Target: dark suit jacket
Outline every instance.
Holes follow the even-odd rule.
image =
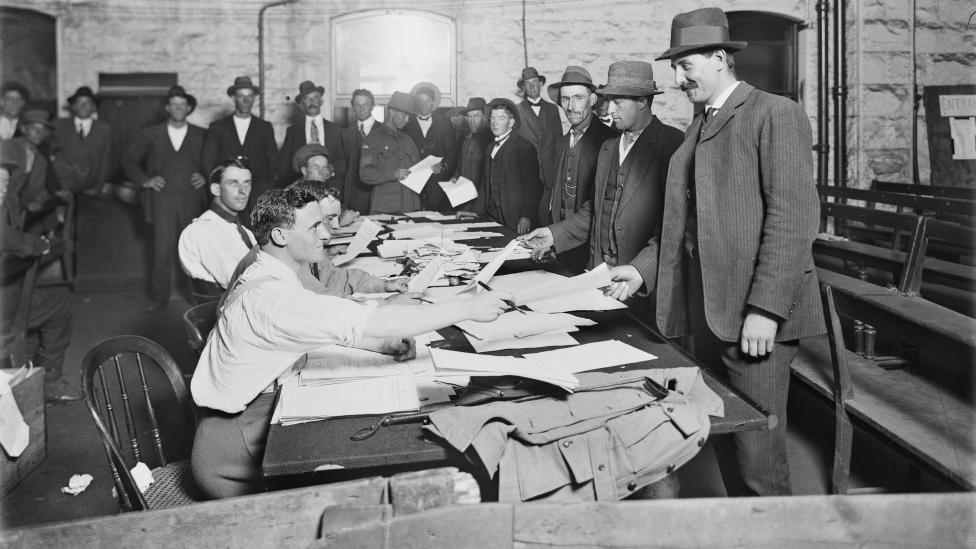
[[[537,150],[542,181],[547,188],[552,185],[552,173],[555,167],[555,155],[556,145],[563,132],[562,124],[558,109],[553,103],[543,100],[541,102],[540,114],[536,115],[529,102],[525,100],[517,104],[519,127],[517,131],[521,136],[530,141]],[[538,215],[544,218],[548,211],[548,203],[540,206]]]
[[[489,153],[493,147],[493,141],[489,143],[485,158],[485,165],[478,197],[475,201],[474,211],[480,215],[488,215],[496,221],[512,230],[517,230],[518,219],[525,217],[531,221],[532,229],[539,226],[537,212],[543,186],[539,177],[537,152],[531,143],[513,131],[497,153],[494,162],[500,178],[500,187],[498,195],[493,198],[498,203],[499,211],[493,212],[488,209],[492,198],[491,180],[492,174],[492,160]]]
[[[188,123],[188,129],[180,150],[175,151],[169,138],[166,122],[145,128],[124,153],[122,159],[122,167],[127,178],[138,186],[152,177],[159,175],[165,179],[166,185],[161,191],[143,190],[140,195],[149,222],[166,225],[172,221],[169,214],[169,209],[181,207],[189,211],[198,210],[194,215],[205,209],[209,192],[206,185],[199,189],[194,189],[190,180],[193,173],[202,173],[202,153],[205,129]]]
[[[74,117],[55,120],[51,141],[51,150],[54,156],[53,165],[63,189],[74,192],[79,192],[102,184],[115,169],[115,159],[113,155],[111,129],[105,122],[93,119],[90,131],[84,139],[79,136],[75,126]]]
[[[574,212],[578,212],[586,202],[593,199],[593,185],[596,173],[597,161],[601,145],[607,140],[619,136],[620,132],[603,124],[596,116],[591,114],[591,121],[586,131],[582,136],[574,154],[578,155],[579,159],[578,169],[575,177],[577,188]],[[565,174],[566,170],[565,161],[565,155],[570,145],[571,134],[567,133],[560,138],[555,149],[555,163],[552,176],[553,180],[548,184],[543,199],[543,205],[549,209],[552,222],[557,223],[563,219],[559,212],[563,199]]]
[[[292,167],[292,162],[295,152],[307,143],[305,131],[306,116],[302,114],[292,125],[287,128],[285,138],[279,156],[279,167],[277,181],[277,187],[283,187],[289,185],[301,177],[300,172],[296,172]],[[340,189],[343,185],[346,169],[346,155],[342,146],[341,135],[342,128],[338,125],[323,118],[323,142],[330,153],[330,162],[334,170],[334,176],[326,183]]]
[[[252,206],[263,191],[273,187],[278,163],[278,152],[272,125],[263,119],[253,116],[247,130],[243,146],[239,141],[232,114],[212,123],[206,133],[203,151],[203,163],[204,173],[208,174],[218,163],[228,158],[240,155],[247,157],[252,176],[252,189],[248,204]]]
[[[362,182],[359,171],[359,164],[363,139],[358,129],[358,120],[354,120],[352,126],[342,129],[341,138],[344,151],[346,155],[346,171],[341,198],[344,208],[354,210],[365,214],[370,211],[370,203],[371,187]],[[375,119],[368,135],[372,135],[381,129],[383,123]]]
[[[436,182],[448,180],[455,171],[457,164],[457,144],[455,131],[448,120],[435,112],[432,116],[432,123],[425,138],[422,132],[416,117],[412,117],[402,130],[413,139],[419,150],[421,161],[428,156],[442,157],[444,166],[439,173],[431,175],[421,194],[424,208],[437,211],[450,210],[451,206],[443,190]]]
[[[672,159],[667,186],[664,223],[661,236],[657,302],[657,323],[666,336],[688,334],[684,236],[690,186],[695,188],[698,234],[698,246],[702,270],[706,319],[712,332],[724,341],[738,341],[747,308],[756,307],[782,319],[775,341],[788,341],[823,332],[823,319],[811,249],[819,225],[819,201],[813,177],[812,138],[808,117],[796,102],[758,90],[741,81],[699,137],[702,115],[693,120],[685,140]]]
[[[660,232],[664,195],[669,163],[672,155],[682,142],[682,132],[664,124],[655,117],[640,135],[623,162],[630,163],[628,175],[624,182],[616,216],[616,223],[611,229],[616,243],[618,263],[632,265],[639,271],[646,285],[642,293],[654,291],[658,257],[657,236]],[[603,236],[600,230],[603,214],[603,202],[607,185],[616,182],[619,152],[619,137],[603,141],[598,157],[592,201],[587,202],[576,215],[551,226],[556,250],[560,252],[585,243],[589,236],[590,268],[602,263]]]

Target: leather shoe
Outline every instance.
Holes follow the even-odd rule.
[[[62,378],[52,381],[45,381],[44,385],[45,395],[45,403],[52,404],[81,400],[82,396],[80,392],[70,386],[70,384]]]

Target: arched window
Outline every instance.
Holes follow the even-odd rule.
[[[770,13],[754,11],[736,11],[727,13],[731,37],[735,40],[748,42],[749,47],[735,54],[736,70],[738,78],[747,82],[762,90],[799,101],[798,52],[798,36],[802,22],[794,18]]]
[[[442,92],[441,109],[455,105],[456,89],[456,33],[454,20],[446,16],[418,10],[371,10],[344,15],[332,19],[332,72],[334,96],[334,120],[342,125],[351,120],[349,104],[353,91],[359,88],[369,89],[374,95],[377,103],[376,115],[378,120],[382,120],[382,108],[394,91],[409,92],[413,85],[422,81],[433,82]]]

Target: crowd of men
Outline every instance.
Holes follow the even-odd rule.
[[[726,373],[728,382],[782,419],[776,429],[724,437],[717,442],[726,487],[731,495],[779,495],[791,493],[785,449],[785,416],[790,366],[799,338],[823,331],[811,251],[819,207],[813,179],[809,119],[796,102],[760,91],[737,79],[733,54],[747,45],[730,39],[724,12],[706,7],[673,18],[671,47],[657,58],[671,61],[677,86],[702,110],[685,133],[663,123],[653,114],[654,97],[659,94],[650,62],[627,60],[610,64],[605,85],[598,86],[584,67],[570,65],[552,85],[531,66],[516,81],[524,100],[472,98],[441,116],[441,91],[428,81],[391,95],[383,122],[373,119],[375,100],[370,90],[357,89],[350,100],[356,120],[346,129],[322,117],[323,87],[302,81],[295,100],[302,115],[287,130],[279,152],[269,123],[250,114],[259,88],[247,77],[238,77],[227,91],[235,111],[204,130],[186,122],[197,101],[177,85],[165,97],[166,122],[146,129],[121,157],[125,174],[150,195],[153,226],[152,311],[164,307],[171,291],[171,264],[178,256],[200,299],[222,299],[220,319],[201,356],[190,390],[203,412],[193,450],[194,477],[209,497],[227,497],[261,490],[259,466],[275,389],[299,356],[326,343],[353,345],[409,358],[413,352],[412,336],[465,319],[491,320],[505,308],[503,297],[489,292],[469,301],[421,305],[402,279],[383,280],[354,269],[335,268],[323,250],[333,228],[350,223],[358,213],[399,213],[420,210],[456,211],[459,218],[491,218],[514,232],[538,259],[552,252],[573,271],[608,263],[613,282],[604,292],[624,302],[668,337],[693,335],[695,356]],[[86,142],[101,125],[79,104],[95,97],[84,87],[70,100],[75,118],[58,124],[52,143]],[[90,170],[60,188],[38,184],[44,176],[29,169],[17,200],[29,204],[35,192],[84,192],[97,163],[88,156]],[[462,177],[474,182],[479,195],[470,203],[453,206],[439,183]],[[429,155],[442,158],[419,193],[403,184],[413,165]],[[51,124],[37,112],[26,111],[16,126],[25,134]],[[354,292],[399,292],[381,303],[344,300]],[[598,105],[605,107],[611,127],[598,116]],[[558,108],[571,125],[564,135]],[[28,151],[44,144],[26,137]],[[35,171],[46,156],[35,153]],[[25,175],[15,162],[9,174]],[[0,133],[11,126],[0,116]]]

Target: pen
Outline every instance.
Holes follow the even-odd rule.
[[[502,301],[512,309],[517,311],[523,314],[528,314],[524,310],[515,305],[513,301],[504,299]],[[492,291],[491,287],[481,280],[477,281],[478,285],[488,291]]]

